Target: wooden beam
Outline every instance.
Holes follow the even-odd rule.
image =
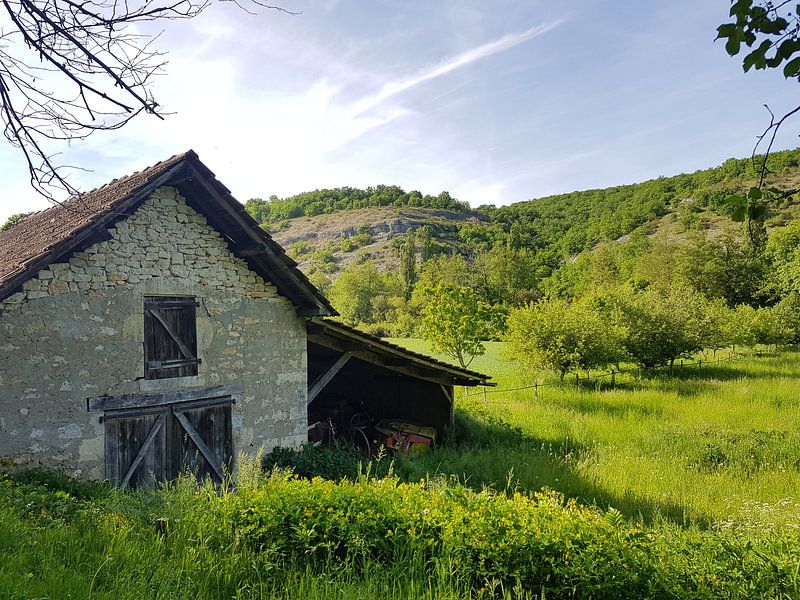
[[[144,394],[129,394],[117,396],[104,396],[87,399],[87,411],[94,411],[117,410],[159,406],[178,403],[231,396],[241,393],[243,387],[239,384],[231,384],[210,388],[183,390],[174,390],[162,393]]]
[[[262,246],[246,248],[239,250],[235,249],[233,250],[234,254],[240,257],[251,257],[256,256],[267,255],[268,252],[265,246]]]
[[[392,360],[397,360],[391,355],[380,354],[374,346],[371,350],[357,350],[349,343],[330,336],[324,336],[309,334],[308,338],[311,342],[324,347],[342,352],[351,351],[354,358],[403,375],[433,383],[449,385],[452,383],[452,377],[445,371],[433,370],[422,365],[417,364],[411,359],[407,360],[404,365],[391,364]]]
[[[453,387],[449,386],[441,385],[442,391],[448,402],[449,408],[449,414],[448,419],[450,427],[454,425],[455,418],[454,403],[454,398]]]
[[[352,352],[347,351],[331,366],[329,370],[321,375],[312,385],[308,391],[307,406],[311,403],[322,390],[344,366],[352,356]]]

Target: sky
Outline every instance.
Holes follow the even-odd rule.
[[[228,2],[215,4],[191,21],[167,22],[155,45],[169,54],[165,74],[155,81],[154,94],[168,115],[164,121],[143,114],[119,131],[101,132],[61,149],[61,161],[86,169],[72,173],[70,181],[84,191],[191,148],[242,203],[252,197],[286,196],[323,187],[393,184],[435,195],[444,190],[472,204],[506,204],[551,194],[622,184],[706,168],[751,153],[757,136],[769,122],[764,103],[780,114],[798,103],[798,84],[773,71],[742,73],[740,60],[728,57],[721,42],[714,42],[717,26],[726,21],[730,4],[726,0],[618,1],[585,0],[581,3],[497,0],[291,0],[279,4],[297,15],[262,9],[254,16]],[[45,208],[48,204],[30,189],[23,156],[0,139],[0,224],[13,213]],[[789,122],[775,144],[778,149],[797,147],[800,120]]]

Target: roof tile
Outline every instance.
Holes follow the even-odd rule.
[[[5,232],[0,232],[0,284],[24,268],[26,264],[40,257],[57,244],[68,239],[81,231],[84,227],[112,210],[114,206],[126,199],[132,192],[162,174],[173,165],[184,159],[191,151],[177,155],[128,176],[116,179],[100,187],[39,212],[27,216]]]

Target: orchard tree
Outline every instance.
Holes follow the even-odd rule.
[[[484,354],[485,350],[483,342],[496,337],[504,327],[504,315],[502,310],[479,300],[473,289],[467,287],[440,284],[428,292],[427,304],[423,310],[422,331],[423,338],[430,342],[434,351],[440,352],[457,360],[461,367],[466,368],[476,356]]]
[[[800,293],[791,293],[786,296],[773,307],[777,319],[785,335],[785,343],[797,344],[800,343]]]
[[[532,371],[548,370],[555,371],[562,380],[568,372],[601,368],[618,363],[625,358],[624,342],[626,333],[623,327],[610,322],[591,306],[585,303],[571,303],[561,300],[543,300],[511,311],[508,320],[506,337],[509,357],[518,361]]]
[[[756,309],[747,305],[740,305],[734,308],[734,320],[736,325],[733,329],[730,341],[735,350],[738,347],[753,347],[756,343]]]
[[[790,329],[784,325],[777,310],[772,307],[765,307],[756,310],[753,322],[753,336],[756,344],[775,347],[789,343],[793,337]]]
[[[79,193],[66,178],[65,167],[53,159],[51,145],[84,139],[98,131],[119,129],[142,112],[163,119],[163,112],[153,93],[153,83],[166,64],[164,53],[154,47],[156,36],[143,33],[155,24],[193,18],[211,5],[213,0],[135,0],[127,3],[114,0],[3,0],[2,8],[6,18],[0,33],[0,114],[5,138],[22,153],[26,160],[32,187],[52,201],[56,192]],[[283,9],[249,0],[255,6],[288,12]],[[229,1],[248,12],[247,7],[234,0]]]
[[[626,349],[636,363],[645,368],[652,368],[664,365],[672,366],[676,359],[690,356],[703,349],[702,320],[706,302],[701,295],[688,288],[673,286],[663,291],[652,288],[637,292],[629,290],[620,292],[611,302],[615,304],[621,323],[628,331],[625,343]]]
[[[698,320],[698,333],[703,350],[710,350],[715,357],[717,351],[732,345],[736,323],[735,318],[735,313],[727,306],[723,300],[719,299],[705,303]]]

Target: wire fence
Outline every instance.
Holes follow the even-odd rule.
[[[538,402],[540,398],[540,389],[551,387],[564,389],[567,385],[573,385],[579,389],[583,389],[593,384],[595,388],[599,389],[603,382],[607,381],[610,387],[615,388],[619,375],[632,375],[639,379],[645,374],[654,374],[660,372],[679,373],[689,369],[701,372],[704,366],[709,367],[731,361],[754,356],[761,356],[765,353],[759,351],[745,352],[731,351],[726,357],[716,356],[711,358],[692,360],[681,359],[673,364],[651,368],[611,369],[610,371],[581,378],[579,371],[574,373],[574,383],[568,382],[566,376],[563,380],[540,382],[536,379],[533,384],[509,388],[498,386],[492,389],[483,388],[481,392],[475,393],[469,393],[468,388],[464,388],[464,397],[468,399],[473,398],[482,398],[485,404],[510,404],[519,402],[519,398],[506,400],[493,398],[499,395],[508,394],[521,391],[532,390],[532,399]],[[494,396],[490,401],[489,396]]]

